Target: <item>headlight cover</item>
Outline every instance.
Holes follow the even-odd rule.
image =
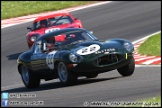
[[[123,46],[125,47],[127,51],[131,51],[133,49],[132,45],[128,42],[124,42]]]
[[[36,36],[33,36],[30,38],[33,43],[36,39]]]
[[[71,53],[69,56],[69,59],[73,62],[75,63],[78,62],[78,58],[75,54]]]

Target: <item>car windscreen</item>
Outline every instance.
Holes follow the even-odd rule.
[[[85,41],[94,41],[99,40],[97,38],[87,31],[85,30],[80,30],[78,31],[68,32],[55,36],[56,43],[57,42],[58,42],[62,45],[75,44]]]
[[[64,24],[72,23],[73,21],[71,17],[66,15],[62,15],[60,16],[56,16],[52,17],[42,20],[35,22],[34,22],[33,26],[33,30],[37,30],[42,28],[45,27],[45,28],[49,27],[56,26]]]

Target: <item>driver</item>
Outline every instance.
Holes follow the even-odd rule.
[[[44,27],[42,28],[47,27],[47,20],[41,20],[40,23],[40,27]]]
[[[54,38],[49,38],[47,41],[46,45],[47,47],[47,52],[50,52],[54,50],[55,40]]]

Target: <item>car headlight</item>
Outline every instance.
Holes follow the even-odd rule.
[[[36,40],[36,36],[32,36],[30,39],[32,39],[30,40],[34,42]]]
[[[76,55],[71,53],[69,56],[69,58],[72,62],[76,63],[74,62],[78,62],[78,59]]]
[[[133,48],[131,44],[127,42],[124,42],[124,47],[129,51],[131,51]]]

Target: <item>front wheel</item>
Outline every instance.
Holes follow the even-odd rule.
[[[133,74],[135,66],[135,62],[133,57],[129,64],[125,65],[125,66],[118,69],[117,69],[119,73],[123,76],[129,76]]]
[[[72,73],[72,72],[67,69],[66,65],[62,62],[61,61],[58,65],[57,72],[58,70],[58,76],[61,82],[65,85],[70,85],[75,84],[77,80],[77,76]]]
[[[39,87],[40,83],[40,78],[37,77],[30,72],[32,71],[28,71],[30,70],[24,65],[22,65],[21,68],[21,74],[22,80],[24,84],[27,88],[35,88]]]

